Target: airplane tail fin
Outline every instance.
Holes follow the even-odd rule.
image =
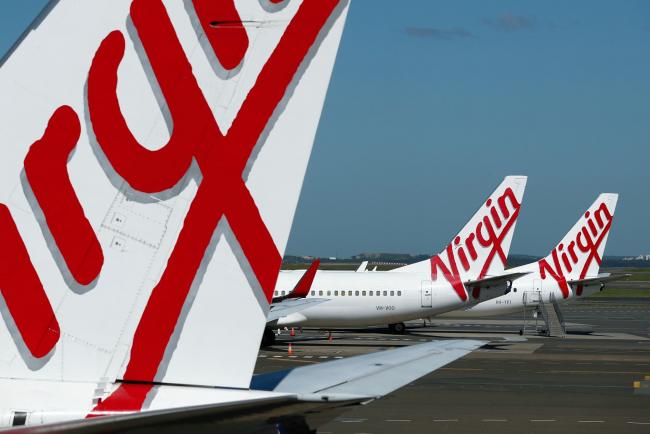
[[[444,268],[442,274],[455,275],[459,281],[478,279],[503,272],[506,262],[525,189],[527,177],[523,176],[507,176],[480,207],[443,251],[427,260],[399,268],[394,271],[427,271],[437,275],[437,268]]]
[[[0,236],[16,249],[11,262],[0,260],[0,377],[92,382],[117,380],[248,388],[268,312],[347,13],[348,0],[294,0],[271,6],[255,1],[98,0],[91,2],[61,0],[51,3],[0,67]],[[146,396],[138,396],[129,406],[142,406]]]
[[[597,276],[614,215],[618,199],[618,194],[610,193],[603,193],[597,198],[564,237],[553,249],[548,256],[538,261],[539,268],[542,279],[553,279],[558,282],[565,298],[569,296],[569,289],[566,281],[589,278]],[[579,285],[577,289],[578,296],[583,291]]]

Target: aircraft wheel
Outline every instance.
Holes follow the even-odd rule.
[[[395,332],[398,333],[404,333],[406,328],[404,323],[403,322],[399,322],[401,323],[390,324],[389,327],[390,330]]]
[[[261,346],[264,347],[270,346],[274,344],[276,340],[276,336],[274,332],[269,328],[265,327],[262,339]]]

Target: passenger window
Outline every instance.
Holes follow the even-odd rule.
[[[397,295],[400,296],[402,295],[402,291],[397,291]]]
[[[321,291],[323,290],[319,291],[319,296],[322,296],[323,295],[323,291]]]
[[[390,291],[390,296],[394,296],[394,291]]]
[[[517,288],[514,288],[514,292],[517,292]]]
[[[352,290],[348,291],[348,296],[352,296],[352,291],[350,291]]]
[[[376,296],[380,296],[381,295],[381,291],[376,291]]]
[[[341,291],[341,296],[345,296],[345,291]]]
[[[373,296],[373,294],[374,296],[373,291],[369,291],[369,296]]]
[[[339,291],[337,290],[335,290],[334,293],[335,296],[338,296]]]
[[[312,290],[311,292],[311,296],[314,296],[315,295],[315,291]]]
[[[387,291],[383,291],[383,295],[386,296],[387,296]]]
[[[355,291],[355,296],[359,296],[359,291]]]
[[[362,291],[362,296],[366,296],[366,291]]]
[[[331,296],[331,291],[327,291],[327,296]]]

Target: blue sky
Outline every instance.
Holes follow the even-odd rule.
[[[441,249],[506,174],[524,174],[530,177],[512,249],[515,253],[544,254],[556,243],[600,192],[617,192],[621,195],[606,254],[616,255],[650,253],[650,55],[650,1],[450,1],[412,0],[408,2],[355,0],[352,5],[286,253],[346,256],[365,251],[424,253]],[[4,53],[44,4],[42,0],[13,1],[0,4],[0,52]]]

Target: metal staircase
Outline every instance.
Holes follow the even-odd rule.
[[[555,298],[554,294],[550,293],[549,301],[543,301],[538,305],[542,316],[546,324],[546,334],[550,337],[564,337],[566,332],[564,323],[564,319],[559,304]]]

